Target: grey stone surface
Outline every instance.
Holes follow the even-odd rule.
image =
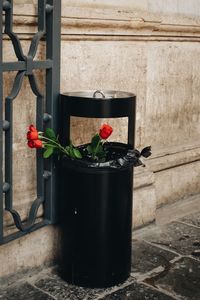
[[[160,248],[154,245],[149,245],[151,244],[144,242],[146,241],[141,241],[133,240],[132,245],[132,273],[143,273],[141,274],[148,272],[153,269],[159,266],[164,266],[168,265],[170,260],[174,259],[177,255],[173,253],[166,250]]]
[[[31,276],[25,277],[19,282],[0,290],[0,300],[52,300],[101,300],[168,300],[172,299],[181,300],[200,300],[200,256],[194,254],[200,250],[200,228],[197,227],[199,220],[199,215],[195,214],[181,219],[180,221],[175,222],[159,227],[154,226],[149,229],[143,230],[141,234],[135,235],[136,239],[132,242],[132,275],[125,283],[106,289],[92,289],[74,286],[67,283],[59,277],[57,267],[45,269]]]
[[[66,300],[70,299],[71,300],[94,299],[94,298],[97,294],[98,293],[94,290],[90,290],[90,289],[69,285],[58,277],[56,278],[57,277],[51,278],[47,277],[43,279],[42,279],[35,283],[36,286],[45,291],[49,293],[59,300]]]
[[[96,298],[98,296],[106,292],[106,293],[110,293],[113,289],[114,288],[100,289],[94,289],[79,287],[72,285],[69,284],[60,278],[58,275],[55,274],[50,277],[47,277],[38,281],[34,283],[37,287],[47,292],[55,297],[56,299],[61,300],[69,299],[72,300],[92,300]],[[134,281],[132,278],[129,278],[125,284],[125,285]]]
[[[192,252],[198,248],[194,244],[194,243],[200,236],[200,228],[198,228],[177,222],[173,222],[169,224],[156,229],[146,236],[142,237],[152,243],[156,245],[159,245],[166,248],[166,249],[175,251],[176,252],[183,255],[192,255]]]
[[[180,221],[188,224],[194,225],[198,227],[200,227],[200,212],[194,214],[187,216],[186,216],[180,219]]]
[[[9,287],[8,289],[0,291],[0,299],[5,300],[37,300],[53,300],[53,297],[50,296],[35,288],[29,284],[27,283],[23,284],[20,284],[16,286]]]
[[[107,300],[170,300],[174,299],[174,298],[164,294],[163,293],[142,284],[134,283],[123,289],[116,291],[113,293],[102,298],[100,299]]]
[[[183,258],[171,265],[170,269],[162,276],[158,275],[151,279],[151,283],[155,286],[163,289],[180,297],[180,296],[184,297],[180,299],[200,300],[200,263],[190,258]]]

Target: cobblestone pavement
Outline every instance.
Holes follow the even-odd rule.
[[[133,237],[132,271],[129,279],[121,285],[105,289],[91,289],[78,287],[70,285],[60,279],[56,272],[56,268],[49,268],[42,271],[35,275],[30,275],[26,278],[8,286],[0,289],[0,299],[7,300],[13,299],[20,300],[66,300],[101,300],[160,300],[181,299],[200,300],[200,212],[189,216],[160,227],[152,226],[135,233]]]

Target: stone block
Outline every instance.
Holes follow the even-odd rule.
[[[168,250],[186,256],[192,256],[195,250],[200,249],[196,245],[195,243],[200,234],[200,228],[177,222],[172,222],[170,224],[158,227],[152,231],[152,233],[147,232],[147,235],[144,234],[143,239],[148,241],[149,242],[159,246],[163,247]],[[194,257],[198,260],[200,260],[200,257],[193,256]]]
[[[188,216],[186,216],[180,219],[180,222],[184,222],[184,223],[196,226],[200,228],[200,212],[199,212]]]
[[[59,237],[57,228],[52,226],[48,226],[34,232],[21,238],[4,245],[0,245],[0,261],[1,265],[0,274],[0,278],[13,274],[18,273],[24,273],[27,269],[51,263],[56,260],[59,242],[58,241]]]
[[[143,284],[134,283],[121,290],[116,291],[105,297],[101,298],[103,300],[133,300],[131,299],[138,300],[144,299],[146,300],[150,300],[154,299],[159,300],[170,300],[174,299],[174,298],[159,291]]]
[[[161,276],[157,276],[155,279],[151,278],[151,281],[154,286],[170,293],[176,298],[173,299],[188,299],[195,300],[200,299],[200,278],[199,274],[200,270],[200,263],[190,258],[185,257],[172,264],[167,272]]]
[[[141,241],[133,240],[132,245],[132,274],[133,276],[137,276],[140,274],[144,274],[160,266],[164,267],[169,265],[171,260],[178,256],[178,255],[169,251],[160,248],[155,245],[150,244],[144,241]]]
[[[156,208],[156,204],[155,191],[154,187],[150,185],[151,186],[144,187],[140,189],[136,189],[133,193],[133,226],[134,228],[144,226],[144,225],[152,222],[155,220]]]
[[[149,170],[143,167],[139,167],[134,169],[134,180],[133,203],[133,227],[136,228],[152,222],[155,220],[156,204],[156,199],[154,182],[155,178],[153,173],[148,171]]]
[[[156,191],[157,207],[158,207],[164,204],[170,203],[182,198],[196,194],[200,193],[200,187],[199,183],[200,173],[200,161],[190,163],[186,164],[158,172],[155,173],[155,187]]]
[[[4,291],[3,290],[1,291],[0,289],[0,299],[5,300],[11,300],[15,299],[22,300],[36,300],[34,299],[41,300],[51,300],[55,299],[53,298],[49,295],[46,294],[27,283],[23,284],[22,284],[15,287],[9,288]]]

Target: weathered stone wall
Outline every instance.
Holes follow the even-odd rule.
[[[199,103],[200,85],[199,71],[200,67],[200,9],[198,0],[168,0],[164,1],[156,0],[152,1],[148,0],[127,1],[117,0],[87,0],[81,1],[62,0],[62,38],[61,61],[61,92],[88,89],[113,89],[134,92],[137,96],[137,113],[136,146],[140,149],[147,145],[152,145],[153,156],[146,163],[146,168],[139,168],[135,169],[133,224],[137,227],[154,221],[157,207],[186,197],[200,192],[199,180],[200,176],[199,160],[200,156],[200,107]],[[14,116],[15,131],[14,140],[14,204],[21,214],[25,218],[31,203],[35,196],[35,157],[33,151],[26,148],[26,142],[24,138],[27,126],[31,123],[35,123],[35,100],[26,80],[23,85],[23,89],[15,101],[14,107],[15,111]],[[56,255],[58,234],[55,228],[47,227],[11,243],[0,247],[0,276],[4,276],[28,267],[37,266],[53,260]],[[14,28],[22,41],[24,49],[28,49],[33,34],[36,30],[36,1],[26,0],[15,0],[14,13]],[[96,120],[85,120],[74,118],[72,124],[72,136],[75,143],[86,142],[98,128],[100,123]],[[113,140],[126,141],[126,119],[110,121],[114,128]],[[11,44],[5,37],[4,44],[4,61],[15,60]],[[4,95],[8,94],[15,74],[11,72],[5,75]],[[6,232],[12,231],[12,219],[5,213]],[[41,59],[44,55],[44,43],[41,43],[37,56]],[[42,88],[44,82],[44,74],[37,73]],[[85,130],[85,126],[90,126],[91,130]]]

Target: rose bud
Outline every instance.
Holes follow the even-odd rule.
[[[42,148],[43,146],[42,141],[40,140],[34,140],[35,149],[36,148]]]
[[[33,148],[34,148],[34,140],[29,140],[27,143],[28,147]]]
[[[102,139],[106,139],[112,134],[113,130],[111,126],[106,124],[103,124],[100,129],[99,134]]]
[[[30,140],[37,140],[38,138],[38,132],[36,131],[28,131],[27,134],[27,139]]]
[[[34,125],[30,125],[29,128],[30,131],[33,132],[37,132],[37,130]]]
[[[28,146],[31,148],[42,148],[43,146],[42,141],[40,140],[29,140],[28,142]]]

